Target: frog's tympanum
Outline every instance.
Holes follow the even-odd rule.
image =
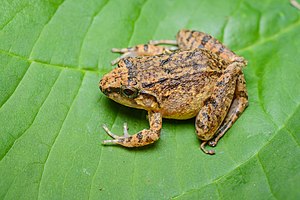
[[[214,151],[205,149],[205,145],[216,146],[217,142],[233,124],[248,105],[248,99],[244,76],[241,69],[247,65],[247,61],[242,57],[238,56],[212,36],[202,32],[187,30],[180,30],[177,35],[177,41],[167,40],[150,41],[149,44],[135,46],[131,48],[117,49],[113,49],[113,52],[119,52],[124,54],[112,63],[118,63],[118,66],[109,73],[103,76],[100,82],[100,90],[111,99],[119,103],[130,107],[147,110],[150,127],[149,129],[145,129],[133,135],[128,135],[126,122],[124,125],[124,135],[120,136],[114,135],[104,124],[103,128],[114,139],[103,141],[103,144],[118,144],[127,147],[137,147],[147,145],[152,143],[159,139],[162,126],[162,118],[178,119],[182,120],[196,117],[195,121],[196,133],[198,137],[202,142],[200,146],[203,151],[208,154],[214,154]],[[168,44],[177,45],[177,47],[172,47],[156,46],[159,44]]]

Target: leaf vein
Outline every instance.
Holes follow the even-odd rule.
[[[91,73],[102,74],[106,72],[106,71],[97,70],[93,70],[92,67],[87,67],[90,69],[82,69],[76,66],[68,65],[68,66],[57,64],[51,63],[47,63],[47,62],[35,59],[30,59],[20,55],[11,52],[3,51],[5,50],[0,50],[0,53],[4,53],[3,54],[23,60],[24,60],[30,63],[36,63],[46,65],[48,66],[57,68],[62,70],[64,69],[68,69],[78,71],[82,73],[90,72]]]
[[[11,94],[6,98],[0,107],[0,111],[1,109],[9,100],[13,95],[23,80],[28,71],[28,69],[29,69],[31,64],[30,63],[23,75],[19,82],[13,90]]]
[[[238,10],[239,10],[241,6],[244,1],[245,0],[240,0],[238,3],[238,4],[235,9],[230,13],[228,17],[226,17],[225,21],[222,27],[221,28],[221,35],[219,40],[223,43],[224,41],[226,28],[230,20],[230,17],[234,16]]]
[[[254,48],[259,45],[261,45],[267,42],[274,40],[279,37],[283,34],[292,30],[299,27],[300,23],[300,20],[297,20],[297,21],[286,27],[282,29],[276,33],[270,36],[252,43],[253,44],[251,44],[240,49],[237,49],[236,52],[243,52]]]
[[[24,5],[26,6],[20,8],[20,9],[16,11],[14,15],[7,21],[4,23],[0,29],[1,30],[3,30],[8,24],[14,20],[17,15],[29,6],[29,4]]]
[[[169,12],[167,12],[163,17],[163,19],[162,17],[156,25],[152,32],[152,39],[155,39],[153,37],[155,36],[160,25],[166,18],[167,14],[169,14]]]
[[[285,120],[280,128],[281,129],[286,128],[286,125],[298,111],[300,107],[300,103],[298,103],[295,108],[293,112],[288,116],[286,120]]]
[[[95,177],[99,168],[100,164],[102,160],[103,146],[104,145],[101,145],[100,152],[99,160],[94,174],[93,175],[92,179],[91,180],[90,188],[89,192],[88,199],[90,199],[91,191],[92,191],[92,187],[94,184],[93,185]]]
[[[259,155],[259,153],[256,154],[257,159],[261,166],[261,168],[266,178],[267,184],[269,187],[270,192],[275,199],[277,199],[277,198],[274,193],[270,184],[270,181],[266,173],[266,170],[263,164],[262,163],[261,159]]]
[[[78,66],[80,66],[80,62],[82,55],[82,51],[83,45],[89,31],[93,24],[95,19],[100,13],[108,3],[109,2],[108,0],[101,6],[100,7],[96,12],[95,12],[91,18],[91,19],[85,32],[81,43],[80,46],[78,62]]]
[[[142,13],[144,7],[148,1],[149,0],[145,0],[141,6],[138,12],[138,14],[134,21],[133,22],[133,26],[132,24],[133,28],[132,27],[133,31],[128,41],[128,46],[131,45],[132,39],[136,29],[136,24],[139,20]]]
[[[59,9],[61,5],[65,2],[67,1],[63,1],[59,3],[56,8],[53,14],[51,15],[53,16],[50,16],[48,21],[47,21],[43,27],[34,43],[29,55],[29,58],[33,57],[32,56],[33,51],[42,34],[45,28],[51,21]]]
[[[97,171],[102,167],[100,167],[102,163],[102,159],[103,149],[104,149],[103,145],[101,145],[101,149],[98,163],[94,174],[93,175],[92,180],[91,178],[91,183],[89,192],[88,199],[90,199],[91,192],[92,190],[92,186],[94,185],[95,177],[97,173]],[[114,125],[118,114],[120,110],[120,107],[118,107],[118,109],[112,124],[112,126]]]
[[[293,131],[288,128],[286,128],[287,131],[291,136],[296,143],[297,143],[297,144],[299,148],[300,144],[296,137],[295,132],[296,131]]]
[[[240,167],[248,162],[255,157],[258,157],[259,152],[268,145],[281,130],[284,130],[285,127],[281,127],[273,134],[268,142],[264,145],[256,152],[251,156],[243,162],[234,167],[233,169],[229,170],[229,172],[221,176],[202,186],[198,188],[194,188],[186,191],[172,198],[174,199],[178,198],[186,194],[191,192],[198,191],[207,186],[212,184],[216,184],[225,177],[231,172],[240,168]],[[274,194],[273,195],[275,198]]]
[[[34,122],[35,122],[36,118],[41,110],[45,103],[52,91],[54,87],[54,86],[59,78],[61,73],[60,71],[60,74],[59,74],[54,82],[54,83],[49,91],[49,92],[43,102],[39,108],[37,112],[33,118],[29,126],[26,128],[24,132],[20,134],[16,137],[15,136],[15,141],[13,142],[9,148],[5,153],[1,159],[0,161],[0,163],[3,159],[10,151],[19,139],[30,129]]]
[[[83,84],[85,75],[85,73],[82,78],[81,82],[78,88],[77,93],[68,111],[68,112],[65,117],[58,133],[55,138],[47,155],[45,159],[45,161],[43,165],[43,169],[41,173],[42,173],[41,176],[38,187],[38,193],[37,195],[39,200],[40,198],[41,191],[40,190],[44,175],[45,169],[45,167],[48,161],[54,146],[57,141],[58,138],[66,121],[74,104],[74,103],[78,96],[80,92],[79,92]]]

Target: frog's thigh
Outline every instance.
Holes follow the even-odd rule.
[[[127,133],[123,135],[125,136],[114,137],[115,135],[108,134],[114,138],[114,140],[108,140],[104,141],[104,144],[118,144],[127,147],[135,147],[144,146],[153,143],[157,140],[159,139],[162,126],[162,117],[160,113],[154,113],[149,111],[149,117],[150,129],[145,129],[131,136],[126,132]]]
[[[218,130],[217,131],[214,138],[207,143],[211,146],[216,146],[216,145],[218,141],[226,132],[233,124],[238,118],[248,105],[248,96],[245,83],[245,79],[243,73],[238,76],[236,88],[233,101],[227,114],[222,124]]]
[[[187,30],[180,30],[177,35],[177,40],[179,48],[184,49],[193,49],[198,48],[210,50],[211,52],[215,53],[225,60],[232,62],[235,61],[244,62],[244,58],[238,56],[227,47],[218,40],[212,36],[206,33],[197,31]]]
[[[197,134],[200,139],[205,142],[201,147],[205,153],[209,153],[204,149],[204,145],[206,142],[214,137],[217,130],[220,126],[225,117],[226,116],[233,99],[236,86],[236,81],[238,76],[241,72],[240,63],[233,63],[229,65],[222,76],[218,78],[215,85],[211,96],[204,101],[203,105],[196,118],[195,125]]]

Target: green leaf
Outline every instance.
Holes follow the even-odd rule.
[[[0,199],[209,199],[300,199],[300,175],[300,91],[300,11],[290,5],[288,0],[263,1],[253,0],[208,1],[114,0],[65,1],[55,0],[42,1],[16,0],[9,1],[3,0],[0,5],[0,190]],[[145,111],[128,108],[108,100],[98,89],[98,83],[103,74],[111,70],[110,61],[119,56],[110,52],[112,47],[125,47],[143,43],[153,39],[172,39],[180,28],[200,30],[212,34],[249,61],[248,67],[244,69],[249,95],[250,105],[219,143],[214,156],[207,156],[198,149],[200,143],[194,133],[194,119],[182,121],[164,120],[161,138],[155,145],[138,149],[128,149],[116,146],[102,146],[100,141],[109,138],[100,126],[105,123],[114,132],[121,134],[123,122],[128,122],[131,134],[148,127]]]

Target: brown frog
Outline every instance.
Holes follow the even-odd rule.
[[[126,122],[124,125],[124,135],[120,136],[114,135],[104,124],[103,129],[114,139],[103,141],[103,144],[118,144],[127,147],[137,147],[147,145],[152,143],[159,139],[162,126],[162,118],[178,119],[182,120],[196,117],[195,124],[197,136],[202,142],[200,146],[203,151],[208,154],[214,154],[214,151],[205,149],[205,145],[216,146],[218,141],[233,124],[248,105],[248,97],[242,68],[247,65],[247,61],[242,57],[238,56],[212,36],[202,32],[187,30],[180,30],[177,35],[177,41],[167,40],[150,41],[149,44],[135,46],[131,48],[117,49],[113,49],[113,52],[119,52],[124,54],[112,63],[118,63],[118,66],[109,73],[103,76],[100,82],[100,90],[111,99],[119,103],[130,107],[147,110],[149,118],[150,129],[145,129],[133,135],[128,135]],[[177,47],[170,47],[156,46],[159,44],[170,44],[177,45]]]

